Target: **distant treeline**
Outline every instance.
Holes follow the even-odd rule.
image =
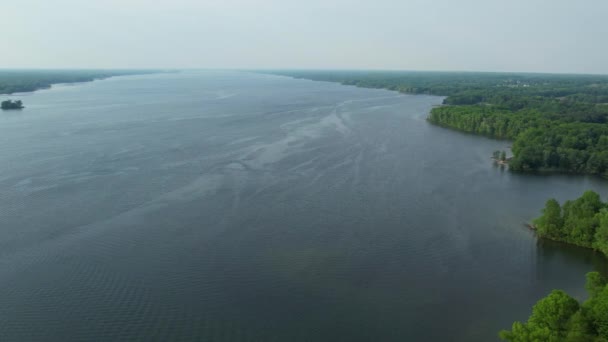
[[[599,342],[608,341],[608,287],[606,283],[606,279],[596,272],[587,273],[586,289],[589,294],[589,299],[581,304],[562,290],[554,290],[546,297],[540,300],[533,306],[532,314],[526,323],[514,322],[510,331],[500,331],[499,336],[504,340],[515,342],[549,341],[580,342]]]
[[[20,92],[28,92],[48,88],[53,84],[62,83],[67,83],[86,82],[114,76],[152,73],[157,71],[147,70],[0,70],[0,94],[10,94]]]
[[[507,73],[410,72],[370,71],[275,71],[276,74],[322,81],[329,81],[369,88],[383,88],[408,93],[448,96],[443,101],[444,105],[433,109],[428,118],[431,123],[489,137],[515,140],[510,169],[516,171],[558,171],[597,174],[608,176],[608,155],[605,148],[608,118],[608,76],[596,75],[513,74]]]

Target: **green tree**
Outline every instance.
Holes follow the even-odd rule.
[[[593,329],[596,331],[598,336],[604,339],[604,341],[608,340],[608,287],[605,287],[588,301],[584,306],[586,310],[589,320],[592,325]]]
[[[597,218],[599,222],[599,225],[597,229],[595,234],[595,238],[593,247],[601,251],[608,256],[608,209],[604,208],[597,214]]]
[[[596,272],[589,272],[586,276],[586,283],[585,287],[587,291],[592,298],[597,296],[606,286],[606,280],[600,273]]]
[[[564,229],[567,241],[575,244],[587,247],[592,247],[594,238],[599,224],[599,220],[597,214],[604,205],[601,201],[599,195],[592,191],[586,191],[582,196],[571,203],[566,211],[566,207],[564,207]]]
[[[563,291],[559,290],[553,290],[550,295],[539,301],[533,308],[533,313],[529,320],[529,323],[542,327],[546,327],[556,334],[563,336],[566,330],[568,322],[572,315],[578,311],[579,307],[579,303],[573,298],[568,295]]]
[[[542,236],[545,236],[556,239],[560,237],[561,232],[563,224],[562,214],[562,210],[559,202],[555,199],[549,199],[546,203],[545,207],[543,210],[543,215],[534,221],[538,234]]]
[[[579,310],[579,304],[576,300],[560,290],[553,290],[548,296],[542,299],[534,305],[532,314],[527,323],[514,323],[511,331],[503,331],[498,335],[503,339],[514,342],[533,341],[561,341],[565,339],[569,332],[570,320]]]
[[[580,309],[571,318],[568,324],[567,329],[567,333],[564,341],[571,342],[585,342],[594,341],[601,342],[596,339],[596,335],[597,335],[588,319]]]

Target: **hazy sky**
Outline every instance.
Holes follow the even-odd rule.
[[[0,30],[3,40],[0,56],[0,68],[151,68],[308,68],[514,71],[608,73],[608,0],[375,0],[371,1],[319,0],[84,0],[0,0]]]

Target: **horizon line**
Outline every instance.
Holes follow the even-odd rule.
[[[223,71],[266,72],[289,71],[312,72],[380,72],[443,73],[477,73],[500,74],[527,74],[550,75],[567,75],[590,76],[608,76],[608,73],[579,72],[559,71],[503,71],[473,70],[469,69],[463,70],[435,69],[407,69],[385,68],[328,68],[324,67],[318,68],[286,67],[274,68],[262,67],[264,68],[210,67],[183,67],[181,68],[169,67],[72,67],[1,67],[0,71]]]

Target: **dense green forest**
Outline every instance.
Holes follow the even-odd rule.
[[[569,200],[562,205],[555,199],[549,199],[546,204],[541,217],[534,220],[534,224],[540,237],[548,238],[554,240],[562,241],[584,247],[596,249],[608,256],[608,203],[602,202],[599,195],[592,191],[586,191],[581,197],[573,201]]]
[[[510,331],[500,331],[499,336],[504,340],[515,342],[539,342],[543,341],[556,342],[560,341],[569,342],[594,342],[608,341],[608,287],[604,278],[598,272],[592,272],[587,274],[586,288],[590,298],[581,304],[562,290],[554,290],[546,297],[537,302],[533,307],[532,314],[526,323],[514,322]]]
[[[442,106],[433,109],[428,118],[430,123],[495,138],[514,140],[510,169],[514,171],[555,171],[596,174],[608,176],[608,155],[605,148],[608,117],[608,76],[598,75],[571,75],[492,73],[432,72],[365,71],[274,71],[273,74],[373,88],[382,88],[408,93],[446,96]]]
[[[0,70],[0,94],[10,94],[20,92],[26,92],[49,88],[52,84],[63,83],[67,83],[86,82],[109,77],[125,75],[142,74],[154,72],[149,70]]]

